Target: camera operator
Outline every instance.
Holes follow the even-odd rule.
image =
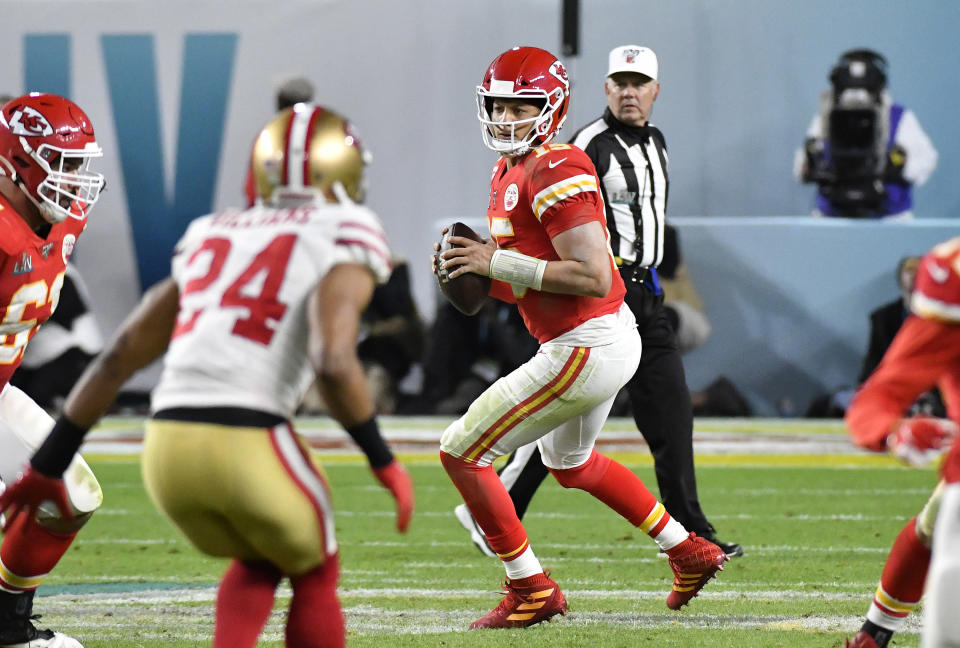
[[[795,155],[794,175],[803,182],[815,182],[818,186],[815,215],[861,218],[912,217],[912,185],[925,183],[937,165],[937,152],[912,111],[893,101],[887,91],[887,61],[883,56],[869,49],[856,49],[844,52],[829,74],[832,88],[821,95],[821,111],[812,119],[804,145]]]

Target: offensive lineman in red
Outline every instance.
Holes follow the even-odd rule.
[[[561,485],[589,492],[651,536],[666,553],[676,578],[666,604],[673,610],[685,605],[721,568],[726,556],[720,548],[686,531],[661,505],[634,473],[592,449],[618,391],[635,374],[642,346],[631,311],[623,304],[624,288],[610,251],[603,206],[593,165],[584,152],[568,144],[549,144],[563,123],[568,108],[569,84],[563,64],[546,50],[518,46],[498,56],[487,69],[477,97],[484,144],[502,156],[494,168],[487,216],[492,239],[481,244],[462,237],[450,237],[450,243],[465,246],[444,252],[438,263],[454,278],[468,271],[494,278],[491,295],[517,304],[528,329],[542,344],[535,357],[491,386],[444,432],[441,442],[441,462],[506,568],[505,597],[496,609],[472,624],[471,628],[526,627],[565,613],[568,605],[558,586],[541,568],[508,494],[491,465],[494,459],[536,440],[545,464]]]
[[[929,463],[957,436],[957,423],[960,419],[960,237],[936,245],[922,260],[918,268],[915,289],[911,299],[911,315],[904,323],[875,371],[859,390],[847,412],[845,421],[856,444],[875,451],[888,451],[907,462],[919,466]],[[920,602],[931,561],[931,543],[944,489],[942,480],[920,513],[905,525],[898,535],[887,559],[874,597],[861,630],[845,644],[848,648],[885,648],[894,632],[902,628],[908,615]],[[948,419],[925,417],[904,418],[904,413],[917,396],[935,386],[939,387],[946,403]],[[930,584],[938,581],[932,573]]]
[[[76,241],[85,228],[87,215],[99,196],[104,176],[89,170],[90,159],[102,156],[90,120],[77,105],[59,96],[35,93],[11,100],[0,109],[0,310],[0,487],[8,486],[49,432],[54,421],[23,392],[8,383],[21,361],[28,342],[57,307],[68,259]],[[31,621],[33,598],[39,584],[67,550],[79,530],[102,501],[102,492],[91,470],[79,455],[75,455],[64,476],[75,518],[67,521],[55,507],[42,506],[36,515],[23,516],[6,531],[0,551],[0,647],[80,648],[81,643],[60,633],[35,628]]]

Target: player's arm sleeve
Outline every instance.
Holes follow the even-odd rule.
[[[921,394],[933,387],[952,366],[960,360],[960,326],[922,318],[912,315],[903,324],[876,370],[857,392],[845,417],[849,432],[859,446],[881,452],[894,423],[904,416],[911,403]]]
[[[603,221],[604,216],[598,183],[593,164],[585,153],[576,148],[554,151],[539,161],[531,186],[533,197],[531,206],[535,216],[541,223],[551,238],[562,232],[591,221]],[[555,163],[556,167],[550,168],[549,163]]]
[[[334,263],[358,264],[367,268],[372,274],[377,284],[387,283],[392,269],[390,251],[386,236],[379,221],[373,213],[365,208],[358,206],[344,215],[339,222],[334,242]]]

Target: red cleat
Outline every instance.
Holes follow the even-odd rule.
[[[845,640],[844,648],[877,648],[877,644],[871,635],[863,631],[859,631],[853,638],[852,640]]]
[[[503,583],[505,597],[496,608],[480,619],[471,624],[470,629],[495,628],[519,628],[528,627],[550,619],[557,614],[565,615],[567,610],[566,600],[558,585],[544,573],[525,580],[524,586],[518,586],[507,578]]]
[[[687,541],[668,551],[669,564],[674,574],[674,581],[672,589],[665,602],[669,609],[678,610],[696,596],[699,592],[716,573],[723,570],[723,563],[729,559],[720,547],[691,532]]]

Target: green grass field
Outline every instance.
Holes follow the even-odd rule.
[[[671,583],[671,572],[652,541],[582,491],[565,491],[550,479],[535,497],[525,521],[535,552],[563,588],[570,606],[568,616],[525,630],[468,632],[467,625],[497,604],[502,566],[477,552],[451,512],[460,499],[432,453],[402,456],[416,482],[417,512],[409,535],[400,536],[393,527],[392,499],[374,480],[361,457],[337,455],[324,462],[334,490],[342,570],[340,589],[351,646],[539,646],[668,647],[836,647],[859,627],[893,538],[905,522],[921,508],[936,480],[935,471],[905,469],[882,457],[697,456],[701,502],[722,536],[742,543],[746,550],[681,613],[670,612],[663,603]],[[106,502],[41,589],[34,610],[45,615],[40,623],[76,637],[88,648],[209,646],[216,583],[226,563],[201,556],[153,509],[141,484],[138,457],[90,456],[104,489]],[[282,589],[260,645],[282,646],[283,613],[290,589]],[[655,488],[651,463],[646,453],[613,453]],[[918,646],[919,615],[913,616],[908,631],[895,636],[893,646]]]

